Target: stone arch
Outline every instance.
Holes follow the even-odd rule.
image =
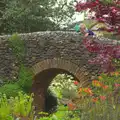
[[[84,86],[89,84],[89,72],[85,70],[85,68],[81,66],[79,66],[74,63],[70,61],[59,58],[55,58],[51,59],[48,59],[41,61],[33,66],[32,69],[34,73],[35,76],[34,76],[33,80],[32,91],[34,94],[34,104],[36,108],[36,110],[40,111],[42,110],[44,111],[45,104],[44,100],[45,102],[45,96],[47,89],[50,84],[50,83],[57,74],[62,73],[68,73],[75,77],[76,79],[76,80],[80,81],[81,85]]]

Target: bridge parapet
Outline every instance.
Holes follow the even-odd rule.
[[[20,34],[18,35],[22,38],[20,39],[25,41],[25,45],[26,53],[24,60],[25,65],[31,67],[40,62],[47,59],[51,59],[58,58],[69,61],[75,64],[79,67],[82,66],[90,72],[92,73],[90,74],[95,74],[92,71],[96,70],[95,75],[97,71],[98,72],[97,68],[95,66],[91,65],[89,65],[87,61],[94,56],[96,55],[89,52],[87,50],[82,43],[82,36],[79,35],[81,34],[71,31],[47,31],[45,32],[40,32]],[[11,49],[9,48],[8,43],[8,39],[12,36],[10,35],[6,35],[4,36],[0,36],[0,76],[9,78],[10,79],[16,76],[17,74],[18,68],[18,64],[15,57],[14,56]],[[104,41],[103,37],[101,41]],[[92,70],[91,68],[92,66]]]

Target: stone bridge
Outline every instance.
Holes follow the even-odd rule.
[[[34,99],[34,103],[39,110],[42,109],[43,111],[45,104],[45,95],[48,87],[55,76],[60,73],[67,73],[73,75],[76,80],[80,81],[81,85],[87,85],[91,79],[91,77],[95,76],[98,72],[99,70],[97,66],[91,65],[88,64],[88,59],[90,59],[94,55],[88,52],[86,48],[83,46],[81,37],[78,33],[72,32],[65,32],[57,31],[52,32],[48,31],[49,32],[42,32],[23,34],[19,34],[21,38],[21,39],[25,41],[25,46],[26,54],[24,58],[24,64],[32,69],[34,73],[32,89],[32,92],[35,94]],[[8,38],[11,37],[7,35],[5,36],[0,36],[0,78],[4,77],[8,79],[12,79],[16,77],[18,72],[18,64],[15,57],[14,56],[11,49],[8,46]]]

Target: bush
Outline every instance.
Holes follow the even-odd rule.
[[[24,92],[28,93],[29,92],[31,87],[32,87],[32,83],[33,73],[29,70],[31,69],[26,68],[23,64],[22,66],[21,64],[19,73],[18,78],[18,82],[17,82],[21,88],[22,88]]]
[[[13,34],[9,39],[9,45],[17,59],[20,61],[18,62],[22,62],[23,59],[25,54],[25,44],[23,40],[21,40],[20,36],[16,33],[17,34]]]
[[[33,75],[31,71],[23,65],[22,66],[21,64],[20,69],[18,76],[18,79],[16,80],[17,82],[12,83],[14,82],[8,83],[0,87],[0,92],[2,93],[4,93],[8,96],[6,97],[15,96],[17,95],[19,91],[24,91],[25,93],[29,93],[30,89],[32,85],[32,79]]]
[[[6,94],[7,97],[11,97],[11,96],[15,97],[18,93],[18,92],[22,91],[22,90],[19,85],[15,83],[16,84],[6,84],[1,87],[0,88],[0,93]]]

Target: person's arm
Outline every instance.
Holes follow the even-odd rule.
[[[88,37],[89,33],[87,33],[83,36],[85,37]]]

